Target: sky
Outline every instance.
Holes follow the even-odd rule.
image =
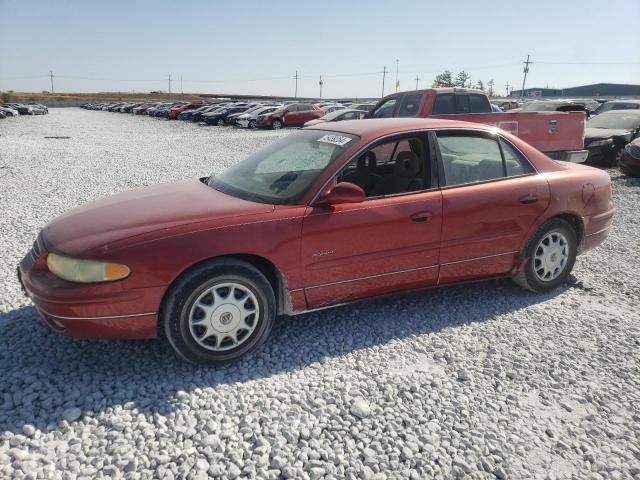
[[[319,76],[323,75],[323,98],[381,96],[383,71],[386,66],[385,94],[395,91],[396,69],[401,90],[430,87],[436,75],[446,69],[469,72],[473,82],[494,80],[497,93],[504,94],[507,83],[519,90],[523,82],[523,62],[529,53],[533,62],[527,78],[527,87],[562,88],[599,82],[640,84],[640,0],[534,0],[452,1],[402,0],[307,1],[127,0],[0,0],[0,90],[39,92],[52,89],[49,74],[52,70],[55,92],[144,92],[169,89],[168,75],[172,75],[171,91],[194,93],[294,95],[296,69],[299,75],[297,96],[319,96]]]

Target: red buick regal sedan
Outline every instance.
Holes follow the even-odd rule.
[[[231,361],[255,349],[268,336],[276,315],[289,315],[377,296],[496,277],[510,277],[525,288],[537,292],[549,291],[563,282],[572,269],[577,254],[601,244],[608,234],[614,213],[609,174],[591,167],[553,161],[516,137],[485,125],[430,119],[373,119],[325,124],[299,130],[257,152],[220,175],[136,189],[87,204],[57,218],[44,228],[18,269],[21,282],[49,327],[60,334],[81,338],[150,338],[161,328],[179,355],[193,362],[210,365]]]

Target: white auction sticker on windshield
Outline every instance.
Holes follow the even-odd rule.
[[[327,134],[329,135],[325,135],[317,140],[319,142],[327,143],[336,145],[341,147],[345,145],[351,141],[351,138],[345,136],[337,135],[331,135]]]

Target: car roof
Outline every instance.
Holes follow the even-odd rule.
[[[377,137],[390,134],[422,129],[455,128],[472,128],[478,130],[491,131],[496,128],[482,124],[453,120],[449,120],[422,118],[387,118],[383,119],[371,119],[349,120],[333,123],[324,123],[307,127],[307,129],[316,129],[340,132],[356,135],[360,137],[376,138]]]
[[[640,110],[638,109],[621,109],[619,110],[610,110],[597,115],[598,116],[606,116],[633,115],[640,116]]]

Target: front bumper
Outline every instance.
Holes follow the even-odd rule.
[[[18,266],[18,279],[25,293],[33,302],[47,325],[56,333],[75,338],[138,339],[155,337],[157,328],[157,313],[165,287],[156,287],[137,289],[125,289],[122,282],[114,282],[94,284],[81,284],[65,281],[53,275],[46,267],[47,252],[43,249],[40,238]]]

